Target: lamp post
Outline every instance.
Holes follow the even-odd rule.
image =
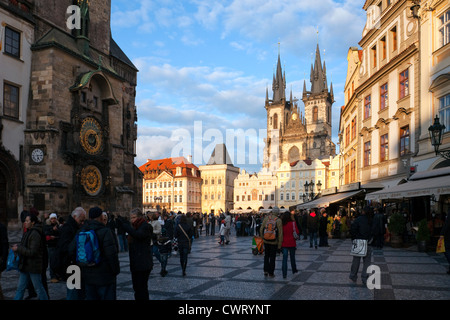
[[[320,194],[322,185],[321,181],[319,180],[317,184],[317,188],[318,194]]]
[[[443,135],[445,129],[445,125],[441,124],[440,123],[439,118],[436,114],[436,116],[434,120],[434,124],[428,128],[428,129],[430,136],[431,143],[435,150],[435,155],[440,155],[445,158],[445,159],[450,160],[450,150],[440,151],[439,148],[442,143]]]
[[[304,185],[305,194],[304,195],[304,201],[305,203],[308,199],[309,183],[306,181]]]

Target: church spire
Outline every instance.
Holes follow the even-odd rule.
[[[273,85],[273,102],[276,103],[281,102],[282,99],[285,99],[285,93],[286,85],[285,76],[282,71],[280,54],[278,54],[278,60],[277,65],[276,74],[274,74]]]
[[[314,94],[322,93],[323,91],[327,90],[326,78],[325,67],[325,63],[322,68],[322,65],[320,53],[319,44],[317,43],[316,51],[315,56],[314,66],[311,66],[311,75],[310,77],[312,85],[311,88],[311,93]]]

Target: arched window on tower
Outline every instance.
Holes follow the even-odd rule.
[[[278,115],[275,113],[273,117],[273,129],[278,129]]]
[[[316,105],[313,109],[313,122],[316,123],[318,122],[318,108]]]

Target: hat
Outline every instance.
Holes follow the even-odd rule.
[[[51,213],[49,217],[50,219],[55,218],[57,218],[57,214],[55,213]]]
[[[275,206],[274,208],[273,206],[272,213],[274,214],[278,214],[280,211],[279,207]]]
[[[97,207],[92,207],[94,208],[90,208],[89,213],[89,218],[91,219],[95,219],[101,216],[103,211],[101,208]]]

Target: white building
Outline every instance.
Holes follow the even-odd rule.
[[[0,2],[0,222],[16,222],[19,214],[23,208],[23,183],[24,179],[22,171],[24,160],[24,133],[26,126],[27,109],[29,98],[31,66],[31,45],[34,41],[34,23],[30,10],[24,2],[20,5],[8,4]],[[31,153],[31,157],[43,157],[43,155]],[[42,82],[42,86],[47,85]]]

